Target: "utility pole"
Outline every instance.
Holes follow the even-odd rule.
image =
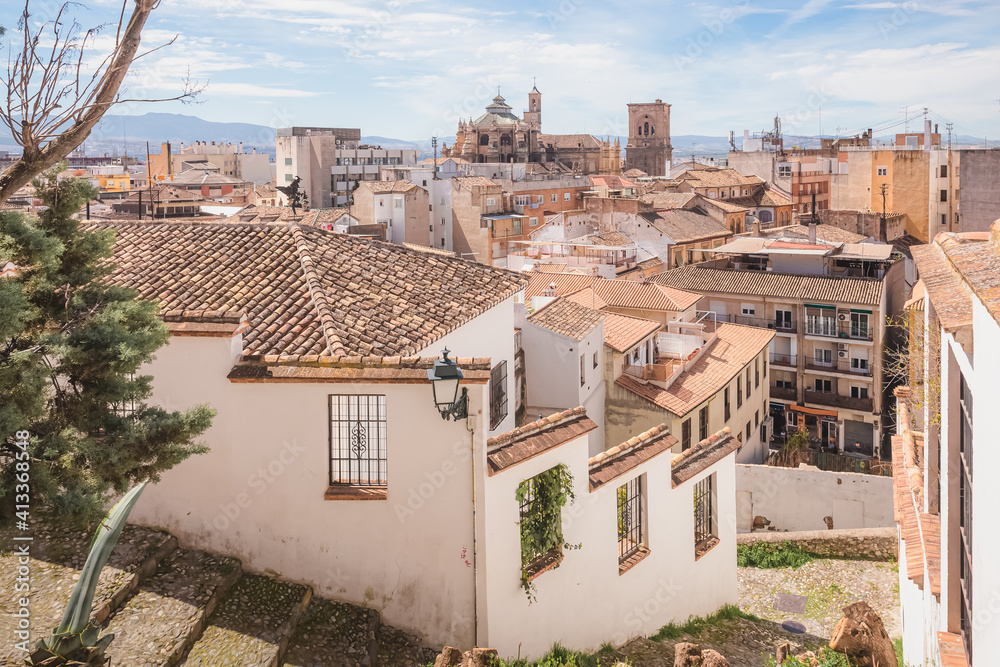
[[[886,242],[886,200],[888,184],[882,183],[880,187],[883,205],[882,208],[882,213],[880,221],[879,237],[879,241]]]

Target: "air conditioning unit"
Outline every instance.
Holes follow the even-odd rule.
[[[837,318],[841,321],[845,321],[849,318],[848,317],[846,313],[840,313]]]
[[[845,350],[840,350],[838,353],[839,358],[847,358],[849,353]]]
[[[848,344],[846,343],[838,343],[838,350],[841,351],[845,351],[845,353],[848,349]]]

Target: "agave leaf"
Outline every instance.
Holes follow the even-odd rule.
[[[99,576],[120,536],[129,515],[147,483],[143,482],[132,489],[117,502],[98,527],[91,545],[91,549],[80,576],[73,590],[60,624],[53,632],[53,636],[49,643],[50,648],[55,649],[53,642],[63,643],[59,637],[67,635],[79,635],[89,628],[90,623],[91,609]],[[55,651],[62,656],[68,655],[63,651]]]

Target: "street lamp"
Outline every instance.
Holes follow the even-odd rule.
[[[432,385],[435,405],[444,420],[452,419],[456,421],[468,416],[468,404],[467,389],[463,388],[460,397],[458,393],[460,381],[463,375],[455,360],[448,357],[450,352],[446,347],[442,352],[442,359],[435,359],[433,367],[427,371],[429,379]]]

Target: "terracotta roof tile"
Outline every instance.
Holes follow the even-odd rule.
[[[678,441],[670,432],[666,424],[661,424],[589,459],[589,486],[591,493],[597,489],[676,445]]]
[[[605,318],[605,314],[598,310],[592,309],[562,298],[558,298],[536,311],[527,318],[529,322],[545,328],[578,341],[583,339],[595,329]]]
[[[920,276],[924,280],[928,295],[945,327],[956,326],[965,321],[971,321],[971,302],[965,297],[974,293],[995,319],[1000,324],[1000,273],[997,269],[997,264],[1000,259],[1000,223],[994,223],[986,241],[983,235],[940,233],[929,246],[917,246],[910,248]]]
[[[737,450],[742,443],[732,436],[730,427],[726,427],[720,431],[716,432],[689,449],[673,457],[671,463],[671,470],[672,488],[680,485]]]
[[[641,214],[641,217],[656,229],[678,243],[689,243],[701,240],[727,236],[731,236],[732,232],[724,225],[708,216],[702,209],[692,209],[678,208]]]
[[[586,434],[597,428],[597,424],[587,417],[585,408],[581,406],[554,414],[487,440],[487,464],[491,476]]]
[[[775,333],[768,329],[725,323],[719,325],[714,339],[709,342],[699,356],[667,389],[624,374],[616,380],[616,384],[676,415],[683,416],[725,387],[744,367],[767,347]]]
[[[632,347],[660,329],[660,323],[651,320],[607,312],[604,323],[604,343],[616,351],[624,353]]]
[[[244,337],[244,353],[266,355],[412,355],[522,289],[526,278],[515,273],[456,258],[431,256],[399,246],[297,225],[194,224],[110,222],[84,224],[84,229],[116,229],[113,281],[135,289],[141,297],[158,301],[163,311],[245,311],[251,324]]]
[[[762,296],[878,306],[881,301],[883,283],[880,279],[801,275],[770,272],[712,268],[688,265],[654,275],[647,279],[652,282],[691,291],[732,295]]]
[[[969,661],[963,638],[958,634],[939,631],[937,636],[938,638],[938,650],[940,655],[941,667],[969,667]]]

